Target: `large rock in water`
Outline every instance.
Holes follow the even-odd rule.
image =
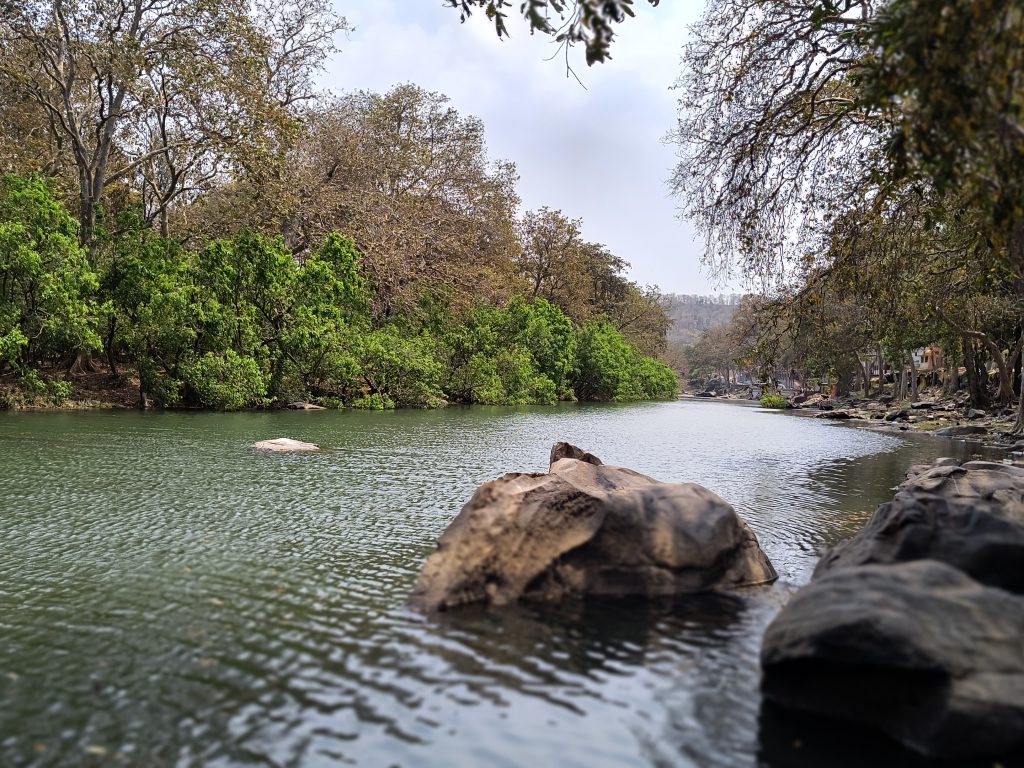
[[[778,577],[752,532],[728,503],[699,485],[662,483],[628,469],[604,465],[594,456],[564,442],[554,445],[548,474],[511,473],[482,485],[439,539],[437,551],[429,557],[409,600],[412,607],[431,612],[477,601],[498,605],[521,599],[555,599],[572,595],[669,595],[769,583]]]
[[[769,700],[788,708],[864,724],[927,756],[946,760],[1024,754],[1024,469],[1000,464],[943,459],[928,467],[914,467],[892,501],[879,507],[862,532],[824,555],[810,584],[798,592],[767,629],[762,650],[763,693]]]
[[[1009,754],[1024,747],[1024,598],[999,589],[982,586],[958,570],[936,561],[924,560],[897,565],[874,565],[838,570],[818,579],[795,596],[766,631],[762,653],[764,695],[784,706],[873,726],[901,743],[925,755],[950,759]]]

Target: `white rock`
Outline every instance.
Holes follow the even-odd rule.
[[[256,450],[260,450],[274,452],[312,452],[319,451],[320,447],[315,444],[282,437],[274,439],[256,442],[251,447]]]

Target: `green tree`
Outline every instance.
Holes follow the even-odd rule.
[[[40,364],[63,365],[70,369],[81,355],[102,349],[98,332],[98,308],[95,301],[98,281],[77,241],[78,224],[54,196],[51,185],[38,178],[23,178],[9,175],[0,180],[0,368],[13,367],[25,374]]]

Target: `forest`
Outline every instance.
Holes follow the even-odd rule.
[[[515,164],[489,157],[482,122],[458,112],[444,95],[404,83],[385,93],[323,93],[315,81],[348,25],[325,0],[301,0],[286,4],[229,0],[82,0],[9,3],[0,26],[0,403],[9,406],[80,399],[77,388],[101,376],[110,388],[131,388],[139,406],[241,409],[308,400],[325,405],[374,408],[443,406],[448,403],[520,404],[578,400],[618,401],[675,397],[676,375],[661,361],[669,322],[658,290],[630,282],[625,261],[585,236],[582,222],[558,209],[521,210]]]

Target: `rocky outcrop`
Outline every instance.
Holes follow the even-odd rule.
[[[966,462],[944,459],[932,465],[913,468],[892,501],[881,506],[858,536],[825,554],[808,586],[799,591],[768,628],[762,649],[763,691],[769,701],[789,708],[868,725],[924,755],[950,759],[1018,754],[1024,743],[1024,469],[990,462]]]
[[[319,451],[320,447],[315,444],[282,437],[274,439],[256,442],[252,444],[251,448],[258,451],[277,452],[301,452],[306,453]]]
[[[520,599],[552,600],[568,596],[668,595],[764,584],[778,577],[750,529],[728,503],[700,485],[663,483],[631,470],[602,464],[595,456],[567,444],[554,445],[548,474],[511,473],[480,486],[439,540],[437,551],[428,558],[409,601],[418,610],[435,611],[475,602],[499,605]]]

